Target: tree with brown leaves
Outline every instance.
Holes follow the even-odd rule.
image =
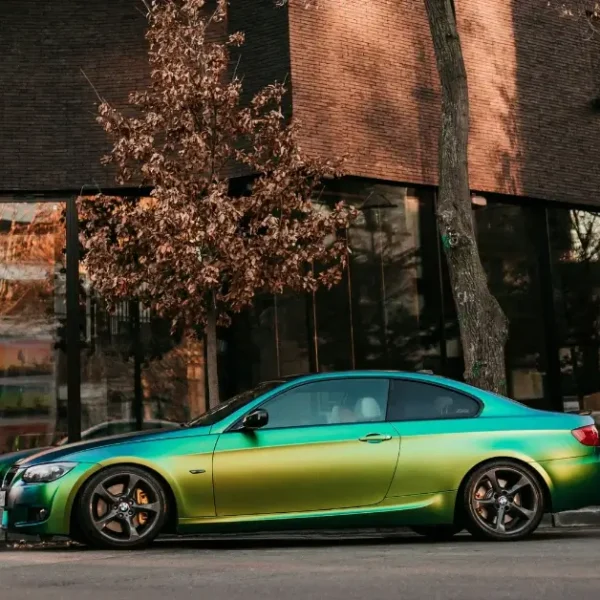
[[[257,93],[246,106],[241,101],[242,81],[228,73],[230,48],[243,44],[241,32],[215,42],[209,32],[225,18],[225,0],[219,0],[215,13],[206,15],[205,0],[155,1],[148,5],[148,32],[150,75],[149,88],[130,94],[128,107],[122,110],[105,101],[100,104],[98,120],[112,140],[112,151],[104,160],[117,168],[120,183],[131,182],[152,187],[151,197],[143,200],[99,195],[91,199],[80,198],[85,267],[95,288],[111,304],[133,297],[175,323],[191,329],[204,324],[207,340],[209,401],[212,407],[219,401],[216,362],[216,326],[229,324],[230,314],[249,306],[258,292],[281,294],[284,290],[313,291],[320,285],[331,286],[340,280],[347,258],[346,229],[355,213],[341,203],[328,213],[312,201],[324,178],[341,175],[341,160],[325,161],[303,155],[298,143],[298,123],[286,121],[281,107],[286,87],[276,82]],[[230,193],[229,178],[241,168],[254,176],[245,196]]]

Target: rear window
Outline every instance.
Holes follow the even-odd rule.
[[[451,389],[419,381],[395,379],[391,382],[387,421],[411,421],[471,418],[479,414],[481,406],[475,399]]]

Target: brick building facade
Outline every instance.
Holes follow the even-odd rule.
[[[457,378],[462,369],[452,300],[434,221],[439,119],[439,88],[423,0],[320,0],[318,10],[306,10],[295,0],[276,10],[272,0],[231,1],[227,25],[230,31],[244,30],[247,41],[235,63],[248,93],[277,79],[290,84],[289,109],[303,124],[303,148],[326,156],[349,154],[349,178],[330,187],[327,199],[347,198],[365,214],[350,236],[355,255],[343,285],[332,292],[308,297],[262,298],[222,336],[221,373],[225,390],[231,394],[265,377],[301,370],[372,367],[417,368],[428,365]],[[597,285],[596,210],[600,208],[600,113],[591,106],[600,95],[600,38],[590,35],[584,21],[546,0],[455,0],[468,74],[471,106],[470,172],[472,189],[487,198],[488,206],[475,212],[482,256],[493,289],[511,320],[511,340],[507,351],[508,379],[513,396],[539,405],[564,406],[575,401],[592,405],[600,387]],[[0,186],[3,232],[10,231],[9,209],[26,202],[58,202],[83,190],[115,189],[113,174],[99,163],[109,145],[94,117],[98,95],[118,105],[147,79],[145,19],[136,0],[32,2],[5,0],[0,5],[0,82]],[[82,421],[84,428],[113,415],[111,405],[122,403],[121,417],[129,411],[132,386],[123,385],[129,370],[94,363],[92,354],[82,368],[92,398],[95,379],[85,370],[101,372],[103,409]],[[127,343],[130,313],[105,316],[106,344]],[[144,415],[162,419],[161,403],[168,405],[173,391],[144,389]],[[7,418],[3,405],[18,365],[0,366],[5,378],[0,396],[0,418]],[[157,329],[141,315],[148,347]],[[20,344],[18,337],[3,331],[1,343]],[[201,364],[179,368],[202,377]],[[93,341],[96,311],[86,334]],[[62,414],[57,381],[55,414]],[[185,374],[178,389],[192,385]],[[573,317],[574,306],[587,305]]]
[[[399,4],[385,0],[322,0],[318,10],[306,10],[299,1],[275,10],[271,0],[231,3],[228,29],[245,31],[247,38],[238,70],[244,75],[246,90],[283,78],[291,83],[293,114],[304,123],[305,147],[318,153],[351,154],[350,173],[358,176],[423,185],[436,185],[436,154],[439,117],[439,84],[422,0],[404,0]],[[600,119],[589,103],[600,95],[600,40],[587,35],[586,25],[543,0],[521,2],[457,0],[457,12],[470,84],[472,130],[469,159],[473,190],[593,204],[600,185],[600,171],[597,167]],[[147,70],[144,39],[145,21],[135,0],[108,0],[93,6],[83,0],[71,0],[53,4],[4,0],[1,9],[2,24],[0,79],[3,83],[0,129],[0,190],[67,190],[87,185],[114,186],[109,172],[98,163],[107,146],[105,136],[93,119],[96,94],[120,104],[130,90],[143,86]]]

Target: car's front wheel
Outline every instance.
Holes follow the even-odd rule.
[[[503,541],[523,539],[535,531],[543,517],[544,511],[544,494],[536,476],[526,467],[513,461],[495,461],[482,466],[471,474],[464,488],[463,502],[465,518],[465,525],[472,535],[481,539]]]
[[[167,499],[161,483],[151,474],[142,469],[128,466],[121,467],[116,466],[105,470],[92,477],[83,490],[77,509],[78,524],[83,537],[91,546],[114,549],[134,549],[146,546],[156,538],[164,525],[167,514]]]

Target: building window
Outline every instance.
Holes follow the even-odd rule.
[[[418,189],[354,179],[343,179],[329,183],[316,201],[321,210],[329,210],[341,199],[359,209],[359,218],[347,232],[339,232],[348,237],[350,249],[349,264],[340,283],[331,289],[320,288],[315,294],[292,294],[258,299],[253,308],[234,318],[233,326],[223,334],[228,342],[226,355],[219,366],[232,375],[222,378],[229,397],[270,377],[316,371],[325,372],[366,368],[405,370],[430,369],[443,372],[439,338],[441,305],[440,292],[438,242],[434,216],[434,195],[432,189]],[[254,364],[251,374],[249,362]]]
[[[224,398],[230,398],[240,392],[254,388],[259,383],[277,378],[281,371],[279,361],[280,351],[279,332],[279,306],[280,300],[271,295],[256,296],[253,306],[239,314],[233,315],[231,326],[220,333],[225,341],[225,350],[219,363],[219,375],[221,383],[221,392]],[[305,329],[303,333],[306,340],[307,333]]]
[[[439,311],[437,294],[436,239],[431,227],[433,195],[429,191],[357,180],[343,180],[322,197],[331,205],[342,199],[359,209],[359,217],[349,230],[350,260],[342,284],[330,291],[323,290],[317,294],[315,327],[318,346],[320,370],[336,368],[375,368],[412,370],[426,368],[441,369],[438,335]]]
[[[61,320],[65,317],[64,247],[65,243],[65,232],[61,217],[65,202],[15,202],[10,200],[0,202],[0,454],[13,450],[45,446],[66,437],[66,360],[64,349],[56,345]]]
[[[556,319],[556,328],[561,374],[561,389],[566,410],[585,409],[600,413],[600,214],[576,209],[548,208],[548,214]]]
[[[545,381],[547,370],[546,337],[541,307],[542,297],[539,268],[539,239],[538,234],[541,221],[541,212],[525,206],[491,203],[484,208],[477,209],[474,213],[480,257],[487,275],[490,290],[499,302],[509,321],[509,337],[506,349],[507,382],[508,392],[511,397],[534,406],[542,407],[547,405],[549,394]]]

